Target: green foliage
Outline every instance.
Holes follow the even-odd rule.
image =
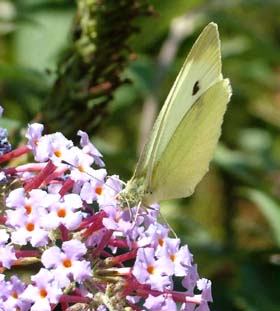
[[[18,132],[32,120],[45,120],[48,127],[66,133],[75,133],[79,128],[90,131],[94,142],[104,154],[109,173],[119,173],[123,179],[129,178],[137,159],[140,147],[153,118],[163,102],[185,58],[197,35],[210,20],[218,23],[222,41],[223,69],[224,75],[230,78],[233,86],[233,97],[224,121],[222,140],[209,173],[200,184],[195,194],[189,199],[163,203],[163,213],[172,227],[190,246],[198,263],[201,274],[213,280],[214,292],[213,310],[276,311],[280,309],[280,298],[278,293],[280,274],[280,205],[280,140],[279,136],[280,72],[279,60],[280,50],[280,2],[276,0],[263,1],[259,0],[223,1],[194,0],[190,1],[177,0],[125,1],[94,1],[94,10],[86,12],[80,7],[80,16],[76,15],[75,1],[30,1],[1,1],[0,3],[0,98],[5,110],[6,123],[15,140],[19,139]],[[156,13],[150,17],[138,14],[131,24],[127,16],[135,3],[145,4],[144,8],[150,12],[149,4],[153,5]],[[114,87],[89,95],[87,90],[96,90],[110,80]],[[137,54],[137,59],[130,62],[131,50]],[[129,10],[121,7],[124,3],[131,5]],[[96,3],[101,3],[101,7],[95,7]],[[114,54],[121,58],[114,59]]]

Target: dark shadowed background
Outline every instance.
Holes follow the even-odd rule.
[[[13,147],[21,143],[28,122],[38,121],[44,123],[48,132],[60,131],[75,141],[79,128],[91,134],[92,141],[103,154],[109,174],[118,174],[126,181],[131,175],[145,137],[171,86],[188,52],[201,30],[211,21],[218,23],[222,44],[223,74],[231,79],[233,94],[224,122],[222,137],[209,172],[197,188],[193,197],[163,203],[163,214],[179,237],[189,245],[199,268],[200,275],[212,279],[214,303],[211,310],[280,311],[279,283],[280,279],[280,63],[280,0],[203,1],[199,0],[155,0],[93,1],[90,7],[85,6],[87,1],[46,0],[0,1],[0,103],[5,109],[1,126],[8,128]]]

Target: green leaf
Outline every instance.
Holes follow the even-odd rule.
[[[15,53],[18,61],[21,65],[39,70],[53,69],[55,66],[57,57],[62,48],[67,44],[67,37],[72,18],[72,11],[68,10],[53,10],[52,9],[35,12],[27,17],[33,22],[27,22],[23,23],[16,33],[15,39],[16,49]]]
[[[257,205],[257,206],[264,216],[265,216],[272,231],[273,236],[278,246],[280,246],[280,204],[267,194],[259,190],[252,189],[248,188],[242,188],[242,192],[246,197],[248,199]]]

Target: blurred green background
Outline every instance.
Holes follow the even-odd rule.
[[[157,112],[162,104],[188,52],[201,30],[209,21],[218,23],[221,38],[224,76],[229,77],[233,88],[233,96],[225,117],[222,137],[210,170],[191,198],[163,203],[163,214],[179,237],[189,245],[199,268],[200,275],[212,279],[214,301],[211,310],[276,311],[280,309],[280,98],[280,0],[237,0],[212,1],[208,0],[92,1],[94,9],[90,12],[84,8],[85,1],[78,1],[80,10],[77,15],[77,2],[48,0],[0,1],[0,103],[5,110],[1,125],[9,129],[14,147],[21,142],[28,122],[37,121],[43,122],[49,131],[61,131],[73,139],[79,128],[90,133],[94,144],[102,151],[109,174],[119,174],[125,181],[131,176],[142,144]],[[122,2],[133,8],[128,18],[125,9],[120,6]],[[86,35],[84,23],[90,26]]]

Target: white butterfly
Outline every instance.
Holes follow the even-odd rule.
[[[198,183],[208,170],[214,151],[221,133],[221,128],[226,107],[231,95],[231,89],[229,80],[223,78],[221,71],[221,61],[220,42],[217,24],[211,23],[206,26],[193,46],[161,110],[138,162],[134,174],[121,194],[121,201],[131,206],[141,203],[147,206],[159,201],[168,199],[186,197],[190,196]]]

